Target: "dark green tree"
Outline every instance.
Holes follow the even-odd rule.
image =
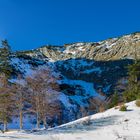
[[[0,120],[2,124],[3,122],[4,127],[4,131],[8,130],[7,129],[7,124],[11,118],[13,116],[11,115],[13,112],[13,102],[14,104],[12,94],[11,84],[10,84],[8,79],[10,78],[12,72],[12,68],[10,63],[10,59],[11,49],[9,45],[7,40],[3,40],[5,41],[2,41],[2,45],[0,49]]]
[[[134,99],[140,98],[140,61],[136,60],[135,63],[134,63],[131,65],[129,65],[128,70],[128,85],[126,90],[123,95],[124,99],[124,101],[128,102],[131,101],[136,100]]]
[[[111,108],[117,105],[118,105],[119,101],[119,96],[117,92],[115,91],[116,92],[112,95],[111,100],[108,106],[108,108]]]
[[[11,49],[10,45],[9,45],[7,40],[3,40],[5,41],[2,41],[2,45],[0,49],[0,71],[1,73],[5,73],[6,77],[9,78],[12,72],[12,68],[10,62]]]

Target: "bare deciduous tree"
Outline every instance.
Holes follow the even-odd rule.
[[[0,120],[3,124],[4,126],[3,131],[4,129],[4,133],[7,129],[7,124],[11,119],[13,113],[14,105],[13,95],[11,91],[12,91],[12,88],[7,79],[5,74],[3,73],[1,74],[0,75]]]
[[[36,113],[37,127],[38,129],[40,124],[40,123],[42,120],[45,128],[47,127],[46,121],[46,117],[49,116],[57,114],[60,111],[57,111],[61,108],[56,107],[55,104],[57,103],[57,99],[59,95],[58,89],[59,89],[57,84],[56,82],[57,78],[53,76],[51,71],[48,69],[41,69],[43,70],[38,70],[32,77],[28,77],[27,80],[28,85],[29,85],[31,97],[32,111]]]
[[[18,75],[16,83],[14,83],[13,88],[14,98],[15,104],[17,111],[17,112],[19,116],[19,125],[21,131],[23,128],[23,117],[25,104],[27,103],[28,99],[28,93],[27,93],[28,91],[24,81],[21,76],[22,75]]]

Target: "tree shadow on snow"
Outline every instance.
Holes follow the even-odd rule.
[[[80,122],[78,122],[74,124],[67,125],[59,128],[55,128],[51,130],[46,130],[35,133],[36,134],[38,135],[48,133],[48,134],[65,133],[77,133],[83,131],[83,132],[97,130],[95,129],[100,129],[107,126],[115,124],[116,120],[120,117],[116,115],[113,116],[105,117],[104,117],[97,119],[92,119],[91,121],[90,116],[88,117],[84,120]]]
[[[26,137],[18,136],[6,135],[2,135],[4,136],[0,136],[0,138],[5,138],[12,139],[16,140],[14,139],[22,139],[20,140],[25,139],[23,140],[27,139],[25,140],[29,139]]]

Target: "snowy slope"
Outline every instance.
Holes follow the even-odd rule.
[[[127,103],[128,109],[128,111],[124,112],[119,111],[119,109],[112,108],[102,113],[100,113],[80,119],[73,122],[68,123],[56,128],[48,130],[42,130],[38,132],[34,133],[20,132],[8,132],[4,134],[0,134],[0,140],[13,140],[11,139],[17,140],[21,139],[22,140],[79,140],[129,140],[140,140],[140,108],[136,107],[134,100],[133,102]]]

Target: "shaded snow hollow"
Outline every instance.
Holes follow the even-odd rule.
[[[35,133],[19,132],[14,131],[12,132],[8,132],[4,134],[0,134],[0,140],[20,140],[18,139],[25,140],[79,140],[129,140],[140,140],[140,108],[136,107],[135,102],[134,100],[133,102],[131,102],[126,104],[128,107],[128,111],[124,112],[119,111],[119,109],[112,108],[102,113],[98,113],[94,115],[86,117],[60,126],[52,129],[46,130],[39,130],[41,131]],[[87,126],[87,122],[91,122],[88,124]]]

